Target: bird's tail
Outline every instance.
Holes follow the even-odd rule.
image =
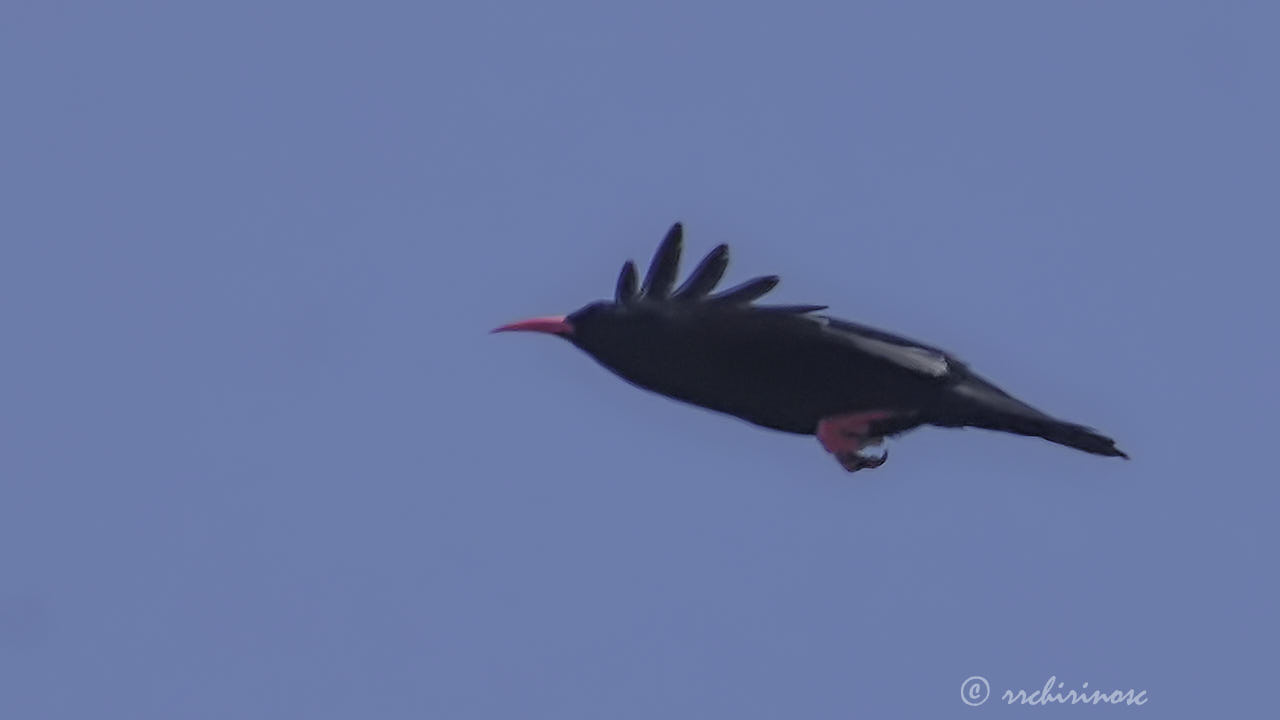
[[[954,387],[952,397],[955,402],[937,424],[958,427],[975,427],[1046,439],[1055,443],[1097,455],[1128,458],[1124,452],[1117,448],[1114,440],[1088,427],[1056,419],[1014,398],[985,380],[976,376],[965,380]]]
[[[981,416],[972,418],[963,425],[1042,438],[1058,444],[1098,455],[1128,458],[1127,454],[1117,448],[1114,440],[1088,427],[1054,419],[1038,419],[1010,413],[985,413]]]

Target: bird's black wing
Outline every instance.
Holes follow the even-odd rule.
[[[825,309],[825,305],[753,305],[755,301],[772,290],[779,282],[779,278],[773,275],[753,278],[720,292],[712,293],[726,271],[729,260],[729,247],[724,244],[718,245],[705,256],[680,286],[675,288],[683,246],[683,226],[676,222],[670,228],[656,251],[643,280],[637,288],[637,272],[635,264],[630,260],[624,264],[616,284],[615,304],[628,305],[642,300],[651,307],[665,303],[677,303],[683,305],[696,305],[728,311],[740,310],[744,308],[776,316],[805,314]]]
[[[971,370],[967,364],[942,349],[865,325],[826,316],[814,316],[824,324],[824,331],[864,352],[903,368],[931,377],[951,381],[952,389],[957,395],[972,398],[1008,411],[1040,416],[1044,414],[1016,398]]]
[[[976,426],[1013,432],[1042,435],[1056,428],[1065,427],[1081,437],[1088,436],[1086,445],[1092,446],[1092,431],[1082,427],[1063,423],[1020,400],[971,370],[966,364],[947,352],[935,347],[864,325],[825,316],[812,316],[823,325],[823,332],[856,349],[927,380],[937,382],[940,392],[931,404],[929,423],[947,426]]]

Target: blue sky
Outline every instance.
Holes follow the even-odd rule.
[[[848,718],[1055,713],[1048,708],[964,707],[960,682],[983,674],[995,690],[1041,687],[1051,674],[1073,687],[1147,689],[1146,714],[1167,718],[1267,713],[1277,641],[1274,292],[1280,168],[1277,10],[1267,3],[257,3],[17,2],[0,22],[0,331],[0,716],[18,718]],[[896,440],[885,468],[848,477],[812,439],[781,435],[634,390],[555,338],[487,335],[494,325],[607,297],[623,259],[647,260],[668,223],[685,221],[690,255],[730,242],[730,280],[780,273],[777,301],[829,303],[833,313],[938,343],[1035,406],[1111,433],[1135,459],[1126,463],[984,431],[922,430]]]

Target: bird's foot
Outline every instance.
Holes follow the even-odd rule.
[[[880,411],[857,413],[824,419],[819,424],[816,434],[825,449],[836,457],[845,471],[854,472],[863,469],[872,469],[882,466],[887,459],[889,453],[885,451],[878,455],[869,455],[862,452],[865,448],[879,446],[883,441],[883,437],[873,437],[869,435],[872,422],[890,417],[892,413]]]

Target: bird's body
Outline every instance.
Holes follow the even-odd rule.
[[[758,278],[716,295],[708,295],[727,265],[727,247],[716,247],[678,290],[672,291],[680,251],[681,229],[677,223],[661,245],[640,291],[635,290],[635,268],[628,262],[619,280],[616,301],[592,303],[565,318],[547,318],[507,326],[501,329],[533,329],[563,335],[605,367],[636,386],[776,430],[800,434],[815,434],[849,471],[878,465],[884,458],[869,459],[858,452],[883,438],[925,424],[953,427],[973,426],[1041,437],[1094,454],[1124,456],[1110,440],[1082,426],[1059,421],[1011,397],[942,350],[863,325],[820,314],[821,306],[770,306],[751,303],[775,285],[777,277]]]
[[[585,341],[577,343],[601,364],[637,386],[690,403],[743,418],[761,426],[792,433],[813,434],[820,419],[835,414],[891,408],[911,408],[927,402],[939,380],[900,367],[858,350],[830,329],[830,319],[811,313],[778,313],[747,308],[702,309],[695,307],[641,307],[633,312],[646,317],[629,324],[625,338],[598,344]]]

